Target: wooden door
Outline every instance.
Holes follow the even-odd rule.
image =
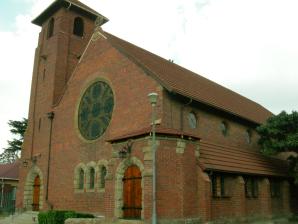
[[[123,180],[123,214],[124,218],[131,219],[141,219],[142,203],[142,189],[141,184],[142,178],[141,173],[138,167],[133,165],[133,166],[128,167],[126,171],[125,172]]]
[[[32,207],[33,211],[39,211],[39,204],[40,188],[40,177],[38,176],[36,176],[34,180],[33,191],[33,202]]]

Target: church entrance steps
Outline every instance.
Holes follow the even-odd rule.
[[[38,217],[38,212],[30,211],[26,211],[28,212],[21,213],[17,213],[6,218],[1,220],[0,223],[3,224],[38,224],[38,220],[37,215]]]

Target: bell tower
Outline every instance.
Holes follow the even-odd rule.
[[[109,20],[87,6],[77,0],[56,0],[36,18],[31,23],[41,26],[42,29],[40,33],[36,55],[35,66],[36,75],[39,76],[39,82],[43,82],[48,86],[47,90],[50,94],[48,99],[53,105],[57,104],[66,84],[81,56],[81,55],[89,41],[94,29],[94,22],[99,16],[103,24]]]
[[[35,56],[32,80],[29,113],[29,121],[25,139],[23,156],[30,159],[35,154],[42,153],[47,147],[47,139],[42,137],[49,129],[48,113],[52,111],[56,105],[58,105],[67,83],[80,59],[94,31],[94,23],[100,21],[100,26],[108,21],[108,19],[84,4],[77,0],[55,0],[51,5],[46,8],[43,12],[32,21],[32,23],[41,27],[41,30],[39,34],[38,45],[35,51]]]

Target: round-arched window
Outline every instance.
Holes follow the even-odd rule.
[[[197,128],[197,117],[195,113],[194,112],[190,112],[188,115],[188,121],[189,127],[193,129]]]
[[[225,137],[228,133],[228,126],[226,122],[224,120],[222,123],[221,121],[220,128],[221,132]]]
[[[251,130],[247,129],[249,130],[246,130],[245,135],[246,142],[250,144],[251,142],[252,133]]]

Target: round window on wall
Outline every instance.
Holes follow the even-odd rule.
[[[193,129],[197,128],[197,118],[195,114],[196,113],[190,112],[188,115],[188,119],[189,127]]]
[[[94,140],[102,136],[109,124],[111,119],[114,105],[114,98],[112,90],[107,83],[101,81],[97,81],[88,87],[84,93],[81,99],[78,111],[78,127],[81,134],[85,139],[90,140]]]

